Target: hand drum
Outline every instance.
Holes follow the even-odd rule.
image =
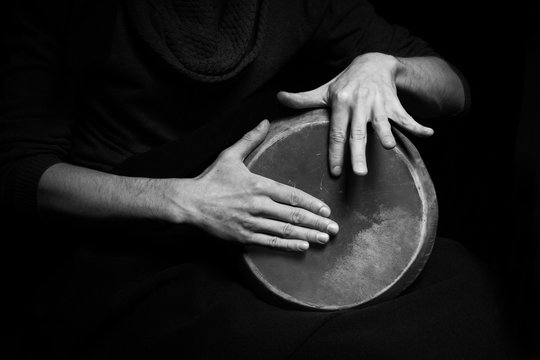
[[[367,176],[358,176],[351,172],[348,158],[341,177],[334,177],[329,173],[328,156],[329,117],[326,110],[319,109],[298,116],[273,122],[267,138],[244,162],[252,172],[302,190],[326,202],[332,210],[331,218],[339,224],[341,230],[325,245],[311,244],[307,252],[290,252],[257,246],[246,246],[243,257],[252,275],[269,295],[304,308],[327,310],[344,309],[371,303],[397,295],[413,282],[424,266],[430,254],[435,237],[438,214],[436,195],[431,179],[417,150],[407,138],[394,129],[397,146],[391,150],[384,149],[374,134],[369,135],[366,151],[368,170]]]

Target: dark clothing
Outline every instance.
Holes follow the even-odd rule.
[[[241,274],[230,266],[236,259],[230,252],[222,251],[219,257],[206,252],[192,261],[178,262],[171,253],[146,253],[138,256],[84,249],[76,255],[69,271],[64,271],[57,284],[47,284],[45,298],[51,302],[37,332],[39,336],[30,338],[23,346],[38,358],[51,351],[58,358],[165,359],[462,359],[505,359],[504,333],[488,275],[468,252],[454,241],[438,237],[432,254],[422,274],[406,292],[397,298],[361,309],[330,312],[301,311],[273,305],[263,300],[246,285]]]
[[[0,182],[2,207],[28,216],[35,212],[37,183],[45,168],[62,161],[120,174],[163,177],[195,177],[224,149],[263,118],[276,118],[288,112],[274,101],[277,90],[299,91],[322,85],[346,67],[356,55],[374,51],[407,57],[437,55],[426,43],[378,17],[367,2],[350,0],[233,2],[250,14],[239,24],[252,35],[242,37],[234,30],[237,9],[219,8],[223,21],[199,17],[195,4],[166,1],[76,1],[37,3],[18,13],[7,39],[11,56],[4,75],[0,112]],[[23,343],[28,356],[64,358],[254,358],[258,359],[377,358],[451,359],[496,358],[504,356],[501,323],[488,275],[464,249],[451,240],[438,239],[432,256],[420,278],[400,297],[361,309],[335,312],[316,312],[293,310],[263,301],[245,284],[237,265],[238,250],[188,227],[162,228],[160,224],[131,224],[127,229],[87,229],[85,224],[62,223],[65,238],[80,245],[65,267],[41,288]],[[197,25],[208,30],[198,48]]]
[[[436,54],[422,41],[413,37],[403,28],[392,27],[375,15],[372,8],[363,1],[266,1],[264,39],[259,46],[258,55],[235,76],[211,82],[198,81],[188,77],[179,65],[182,56],[176,56],[162,33],[170,34],[174,40],[183,38],[173,26],[162,30],[159,14],[138,1],[59,1],[36,4],[23,12],[7,38],[11,58],[5,73],[0,110],[2,131],[0,135],[0,165],[1,201],[4,207],[29,213],[34,211],[36,186],[41,173],[49,166],[61,160],[96,169],[108,171],[129,157],[174,140],[188,144],[205,144],[210,155],[236,140],[240,134],[260,121],[261,117],[224,123],[225,118],[244,106],[244,102],[255,94],[263,93],[267,110],[260,116],[271,117],[279,109],[274,98],[276,91],[306,89],[323,84],[349,64],[354,57],[365,52],[377,51],[402,56],[418,56]],[[200,170],[208,160],[191,153],[178,161]]]

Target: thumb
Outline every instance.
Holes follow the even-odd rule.
[[[240,157],[242,161],[264,140],[268,132],[269,128],[269,121],[265,119],[261,122],[255,128],[248,132],[238,141],[228,149]]]
[[[281,91],[277,94],[277,98],[279,102],[288,107],[295,109],[302,109],[318,107],[323,107],[327,105],[327,86],[323,84],[323,86],[307,92],[292,93]]]

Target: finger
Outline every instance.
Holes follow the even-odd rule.
[[[351,157],[353,172],[358,175],[366,175],[368,171],[367,167],[366,156],[367,130],[367,121],[371,111],[365,102],[357,102],[353,108],[349,144],[351,152]]]
[[[271,179],[268,183],[268,195],[273,200],[281,203],[290,205],[308,210],[312,213],[321,215],[325,217],[330,216],[331,212],[330,208],[324,202],[313,196],[299,189],[276,182]]]
[[[266,234],[258,233],[254,233],[249,239],[251,243],[265,246],[275,248],[292,251],[304,251],[309,249],[309,243],[305,241],[301,240],[289,239],[285,239],[275,236]]]
[[[337,223],[330,219],[313,213],[304,209],[269,201],[269,203],[265,203],[259,210],[259,215],[267,216],[276,220],[291,223],[291,224],[313,229],[333,235],[337,234],[339,230],[339,227]]]
[[[269,121],[265,119],[261,122],[253,129],[247,133],[238,141],[230,147],[228,149],[229,152],[234,154],[239,157],[242,161],[263,141],[266,136],[268,132],[269,126]]]
[[[348,105],[337,101],[332,102],[331,120],[329,134],[329,164],[331,173],[335,176],[341,175],[342,171],[346,137],[350,113]]]
[[[393,116],[391,116],[391,119],[410,132],[418,136],[425,137],[431,136],[434,132],[433,129],[424,126],[415,121],[405,110],[401,105],[395,106],[395,108]]]
[[[383,147],[387,149],[391,149],[396,146],[395,138],[392,133],[391,126],[390,124],[382,103],[382,98],[378,97],[375,100],[373,109],[371,122],[376,133]]]
[[[259,219],[253,224],[257,232],[265,233],[270,235],[274,235],[286,239],[294,239],[323,244],[328,242],[330,237],[327,233],[295,225],[288,222],[277,221],[270,219]]]
[[[293,93],[281,91],[277,94],[277,98],[279,102],[288,107],[296,109],[301,109],[326,106],[327,102],[327,84],[313,90],[305,92]]]

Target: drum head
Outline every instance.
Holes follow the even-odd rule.
[[[350,171],[350,165],[346,164],[344,173],[337,178],[330,175],[328,161],[328,142],[329,120],[326,110],[315,110],[297,117],[274,122],[266,139],[246,160],[246,164],[252,172],[300,189],[326,202],[332,209],[331,217],[340,225],[340,232],[325,245],[311,244],[309,251],[298,253],[256,246],[246,246],[244,256],[245,262],[257,280],[271,293],[291,303],[307,308],[328,310],[350,308],[394,296],[406,288],[418,275],[430,254],[435,236],[437,219],[437,205],[435,191],[427,171],[416,149],[402,134],[394,129],[397,145],[393,150],[385,150],[373,133],[368,139],[367,158],[369,173],[365,176],[357,176]]]

